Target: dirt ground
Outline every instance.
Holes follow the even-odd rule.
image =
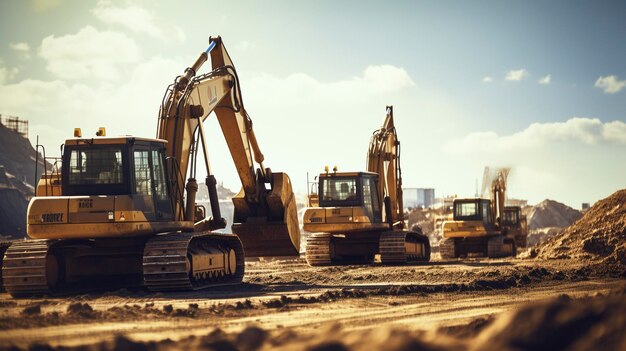
[[[97,292],[75,296],[14,299],[5,293],[0,294],[0,349],[33,350],[68,349],[92,350],[127,349],[165,350],[192,349],[222,350],[287,349],[322,350],[370,349],[373,344],[364,344],[364,339],[379,343],[388,340],[423,343],[432,349],[470,349],[480,338],[481,331],[490,326],[495,318],[533,303],[566,298],[574,301],[611,295],[611,291],[623,291],[625,273],[620,266],[594,266],[586,262],[570,260],[509,259],[491,260],[477,258],[443,262],[436,257],[431,263],[422,265],[384,266],[377,264],[361,266],[310,267],[302,260],[248,261],[243,285],[201,291],[173,293],[150,293],[139,290],[120,290],[109,292]],[[395,349],[386,343],[385,348]]]

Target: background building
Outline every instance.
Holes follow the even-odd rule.
[[[435,190],[432,188],[403,188],[404,207],[408,208],[411,207],[411,208],[420,207],[428,208],[432,207],[435,203]]]

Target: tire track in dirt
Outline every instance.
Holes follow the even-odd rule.
[[[0,345],[16,345],[25,346],[37,342],[45,342],[51,345],[63,345],[70,346],[109,340],[120,333],[136,340],[161,340],[165,336],[174,340],[193,335],[205,335],[212,329],[217,327],[228,332],[239,331],[249,325],[257,325],[265,329],[290,328],[304,334],[313,332],[321,328],[339,324],[345,329],[365,329],[386,325],[401,325],[410,329],[428,329],[436,327],[464,324],[478,317],[482,317],[508,310],[523,303],[560,295],[565,293],[573,297],[583,296],[591,291],[603,293],[619,285],[622,280],[591,280],[579,282],[551,282],[528,288],[515,288],[502,291],[482,292],[447,293],[433,294],[426,296],[412,294],[400,296],[372,296],[365,299],[356,298],[302,305],[296,303],[282,308],[263,308],[259,310],[250,310],[247,316],[215,316],[199,319],[183,318],[163,320],[148,319],[125,322],[101,322],[74,324],[36,328],[4,330],[0,336]]]

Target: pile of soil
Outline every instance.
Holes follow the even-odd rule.
[[[615,263],[626,266],[626,189],[615,192],[610,196],[598,202],[586,212],[584,216],[577,222],[546,242],[539,252],[539,257],[546,258],[583,258],[600,259],[606,263]]]
[[[606,350],[625,350],[626,346],[626,290],[624,285],[620,290],[612,293],[608,296],[601,296],[589,297],[579,300],[572,300],[566,294],[552,300],[525,306],[517,310],[505,313],[497,317],[495,321],[480,334],[473,343],[472,349],[477,350],[591,350],[599,348]]]
[[[568,206],[553,200],[547,199],[529,209],[527,214],[528,228],[533,230],[550,227],[557,227],[564,228],[569,226],[582,217],[582,213]]]
[[[528,235],[527,242],[530,247],[541,245],[548,240],[563,231],[563,228],[555,227],[548,227],[546,228],[542,228],[530,231]]]

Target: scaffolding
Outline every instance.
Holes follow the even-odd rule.
[[[28,120],[22,120],[18,117],[14,116],[0,115],[0,124],[4,125],[7,128],[17,133],[23,137],[28,138]]]

